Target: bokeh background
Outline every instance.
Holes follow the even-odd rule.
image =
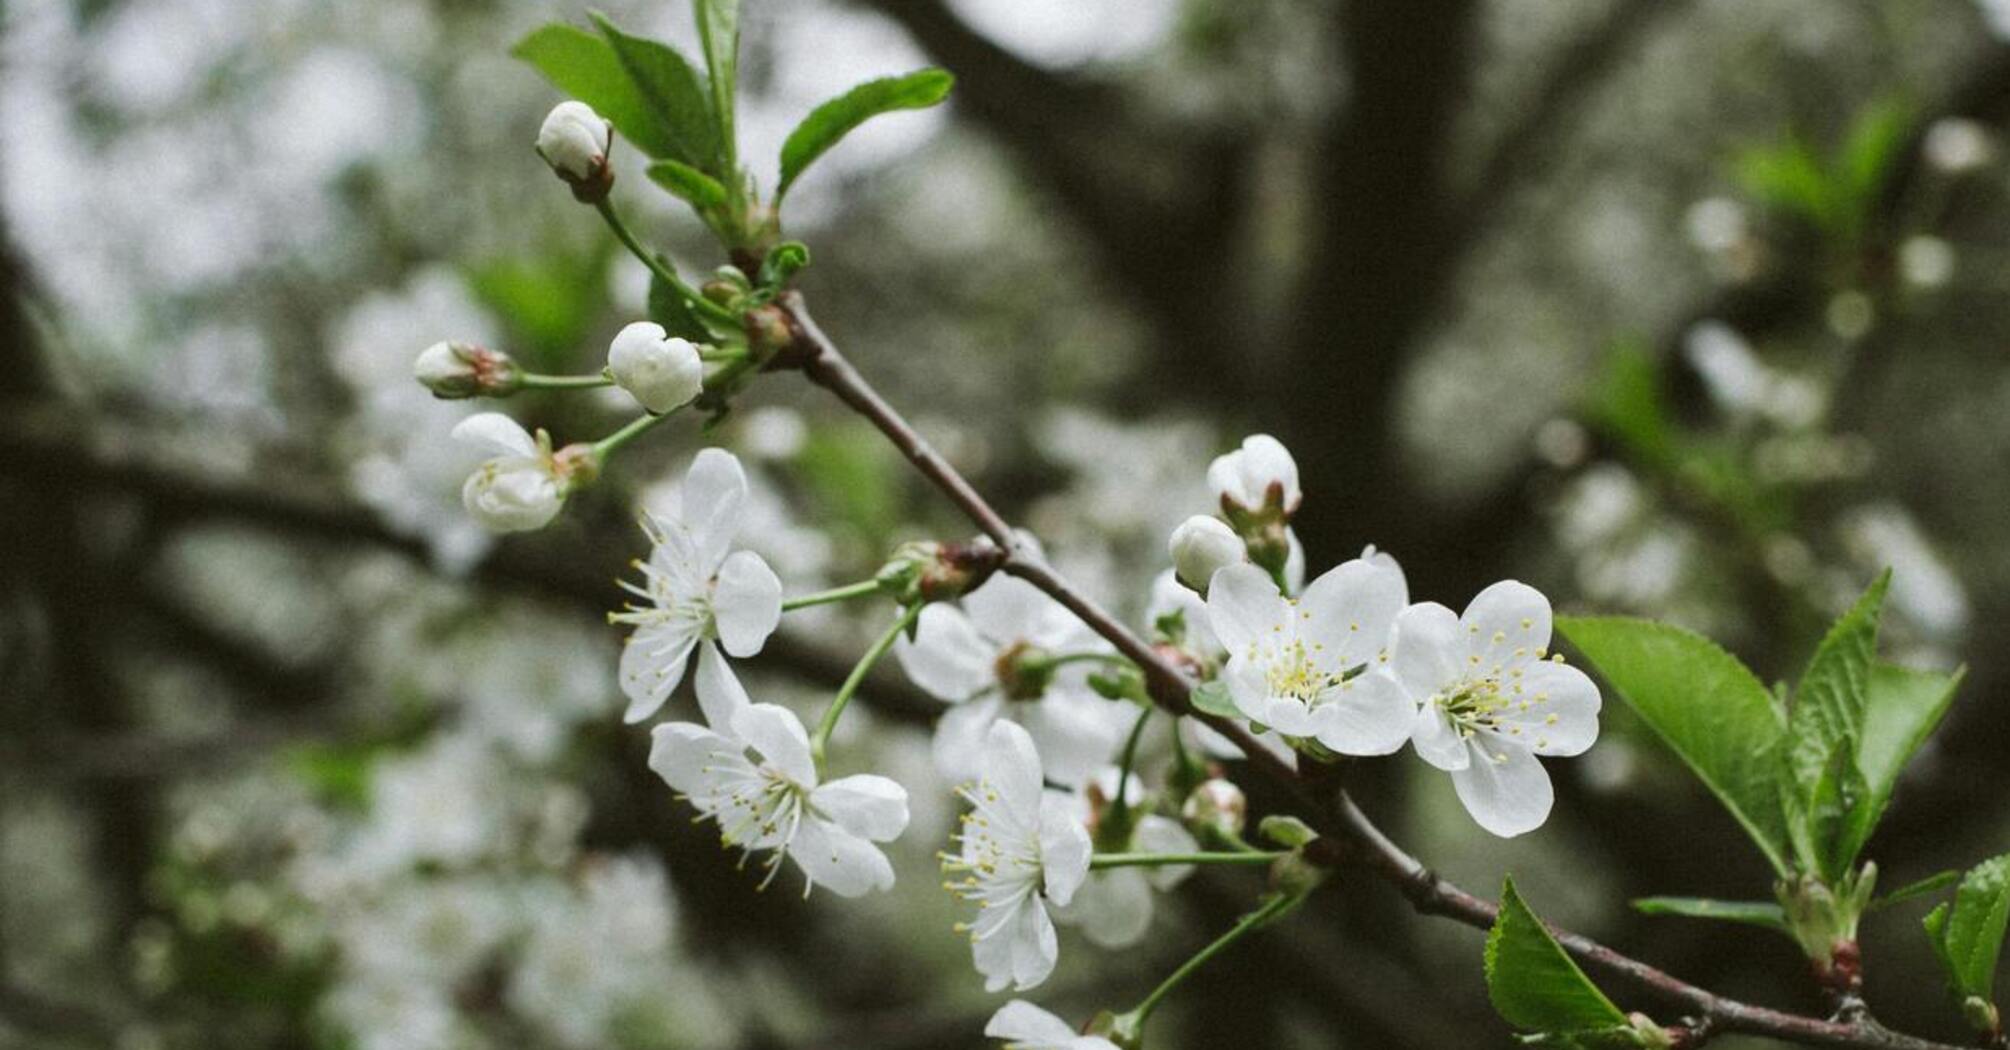
[[[9,0],[0,9],[0,1045],[25,1048],[971,1048],[990,1009],[931,868],[954,811],[926,756],[931,701],[883,667],[843,745],[906,783],[916,803],[895,893],[855,903],[755,887],[642,763],[647,737],[619,725],[613,579],[644,549],[635,509],[667,497],[701,440],[736,449],[756,473],[760,549],[794,591],[858,578],[900,540],[968,532],[868,429],[784,376],[760,384],[719,431],[660,430],[547,532],[495,542],[465,519],[456,490],[473,457],[445,437],[467,406],[431,400],[408,379],[412,355],[437,338],[488,341],[547,371],[596,370],[611,332],[641,315],[647,279],[528,149],[554,91],[505,52],[527,30],[584,9],[504,0]],[[1173,523],[1206,508],[1205,461],[1252,430],[1274,431],[1296,451],[1309,495],[1299,525],[1317,568],[1377,543],[1402,558],[1415,594],[1455,605],[1502,576],[1538,584],[1566,608],[1663,616],[1713,634],[1770,677],[1791,676],[1822,626],[1884,565],[1897,569],[1885,644],[1903,662],[1971,670],[1947,726],[1910,773],[1872,850],[1891,886],[2003,850],[2010,833],[2010,162],[2010,9],[1955,0],[747,0],[745,155],[760,173],[797,117],[855,81],[936,62],[960,77],[945,110],[887,118],[849,139],[793,193],[786,227],[815,252],[801,283],[827,329],[944,450],[1108,603],[1136,611]],[[1465,819],[1443,778],[1404,758],[1365,766],[1362,804],[1427,862],[1478,890],[1510,871],[1543,913],[1722,992],[1818,1010],[1789,942],[1629,912],[1644,893],[1764,897],[1766,869],[1700,787],[1615,704],[1598,748],[1556,772],[1557,814],[1526,839],[1495,841]],[[1477,933],[1413,916],[1387,886],[1342,879],[1293,922],[1203,973],[1154,1024],[1154,1047],[1435,1048],[1507,1043],[1484,998]],[[1131,1002],[1241,909],[1254,887],[1231,871],[1162,900],[1151,941],[1117,957],[1070,937],[1042,1000],[1074,1016]],[[791,620],[747,674],[760,699],[820,704],[877,626],[824,609]],[[1868,920],[1869,995],[1890,1023],[1958,1038],[1912,907]],[[693,273],[716,264],[696,224],[617,151],[621,203]],[[509,406],[570,441],[613,428],[620,398],[539,396]],[[689,42],[682,3],[608,2],[624,26]]]

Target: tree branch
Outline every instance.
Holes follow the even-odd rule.
[[[1399,887],[1420,913],[1450,918],[1480,929],[1491,928],[1499,907],[1438,877],[1385,836],[1342,791],[1325,798],[1310,780],[1266,751],[1237,723],[1195,710],[1188,699],[1194,683],[1144,640],[1052,569],[1032,546],[1016,542],[1004,520],[951,465],[932,452],[911,425],[883,400],[809,317],[802,296],[790,292],[781,302],[793,322],[797,341],[788,354],[812,382],[832,392],[875,426],[1007,552],[1002,570],[1027,581],[1063,605],[1143,671],[1154,700],[1173,714],[1193,717],[1236,742],[1253,764],[1286,789],[1303,807],[1302,815],[1334,843],[1315,854],[1326,863],[1356,862]],[[1567,952],[1597,969],[1626,978],[1657,997],[1693,1012],[1712,1031],[1743,1032],[1816,1046],[1876,1050],[1957,1050],[1950,1046],[1892,1032],[1871,1021],[1840,1022],[1796,1015],[1720,997],[1570,931],[1550,927]]]

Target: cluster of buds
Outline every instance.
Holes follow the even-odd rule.
[[[522,372],[508,354],[467,343],[443,341],[431,345],[419,354],[414,363],[414,374],[417,380],[439,399],[463,399],[477,397],[506,397],[516,392],[522,384]]]
[[[1005,561],[1005,551],[984,537],[965,542],[914,541],[901,545],[875,576],[879,587],[903,605],[954,600],[980,587]]]
[[[1302,500],[1296,463],[1281,443],[1266,434],[1248,437],[1238,449],[1214,459],[1206,475],[1220,505],[1220,516],[1193,515],[1175,529],[1167,544],[1178,581],[1204,595],[1213,576],[1218,570],[1250,560],[1281,580],[1291,559],[1293,543],[1289,525]]]
[[[605,199],[612,187],[614,178],[609,159],[613,126],[587,104],[568,100],[554,107],[540,126],[535,150],[570,187],[576,199],[584,203],[596,203]]]

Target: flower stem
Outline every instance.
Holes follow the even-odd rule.
[[[918,602],[907,607],[902,614],[890,627],[864,654],[840,687],[838,692],[817,726],[811,738],[810,746],[814,764],[820,773],[824,768],[827,744],[843,712],[869,672],[893,645],[903,631],[908,629],[917,618],[925,603]]]
[[[1121,755],[1115,797],[1111,805],[1110,824],[1114,827],[1123,829],[1126,838],[1130,829],[1128,787],[1138,748],[1145,727],[1155,710],[1148,707],[1140,713],[1126,741]]]
[[[1049,658],[1045,664],[1050,669],[1072,663],[1089,662],[1096,662],[1112,664],[1124,664],[1130,662],[1116,653],[1094,651],[1085,651],[1060,654]]]
[[[1197,953],[1169,976],[1122,1020],[1129,1021],[1132,1032],[1140,1030],[1144,1022],[1164,998],[1195,971],[1247,934],[1267,924],[1295,905],[1300,898],[1278,892],[1269,897],[1260,907],[1244,916],[1227,932]]]
[[[695,310],[717,321],[728,324],[737,324],[738,320],[730,311],[706,298],[687,283],[661,259],[646,249],[635,237],[615,210],[610,200],[603,198],[594,205],[617,238],[634,255],[657,277],[668,285]]]
[[[660,414],[644,414],[606,437],[596,442],[592,446],[597,457],[603,461],[627,443],[674,415],[676,409]]]
[[[520,384],[525,389],[584,389],[599,388],[613,385],[613,380],[603,375],[550,375],[531,373],[524,373],[519,376]]]
[[[871,579],[787,599],[782,604],[782,610],[786,612],[804,608],[870,596],[880,592],[878,581]]]
[[[1283,852],[1258,851],[1254,852],[1143,853],[1106,853],[1094,855],[1090,863],[1091,869],[1216,864],[1241,865],[1258,865],[1267,864],[1287,854]]]

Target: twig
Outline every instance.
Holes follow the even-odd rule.
[[[1326,835],[1346,844],[1321,853],[1323,861],[1358,863],[1399,887],[1419,913],[1450,918],[1481,929],[1491,928],[1499,908],[1437,876],[1384,835],[1342,790],[1325,796],[1233,722],[1194,710],[1188,699],[1194,683],[1139,636],[1052,569],[1032,546],[1017,542],[1004,518],[891,407],[814,324],[799,293],[790,293],[781,300],[797,334],[790,356],[812,382],[831,391],[875,426],[988,535],[1007,551],[1003,571],[1029,582],[1059,602],[1144,671],[1153,699],[1174,714],[1192,716],[1233,740],[1259,769],[1285,787],[1305,809],[1301,815]],[[1717,1031],[1754,1034],[1815,1046],[1878,1050],[1958,1050],[1951,1046],[1893,1032],[1871,1021],[1839,1022],[1793,1014],[1720,997],[1580,935],[1552,926],[1559,944],[1586,964],[1627,979],[1666,1002],[1680,1005],[1705,1022],[1704,1038]]]

